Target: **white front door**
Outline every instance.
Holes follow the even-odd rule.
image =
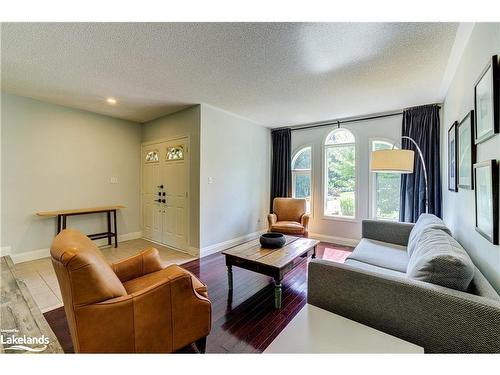
[[[187,202],[188,187],[187,138],[163,142],[143,147],[143,191],[142,195],[143,213],[143,233],[144,237],[171,247],[186,251],[188,247],[187,234],[188,223]],[[157,152],[159,157],[153,157],[154,161],[148,160],[147,155],[152,152]]]
[[[158,195],[158,187],[160,184],[160,151],[158,145],[153,145],[143,148],[142,183],[142,206],[143,236],[154,241],[161,242],[161,217],[162,209],[159,196]]]

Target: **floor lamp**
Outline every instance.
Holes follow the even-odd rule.
[[[372,172],[395,173],[408,174],[414,172],[414,150],[395,149],[394,144],[391,150],[381,150],[373,151],[371,155],[371,160],[370,169]],[[425,213],[428,213],[428,187],[427,172],[422,152],[417,143],[411,137],[403,136],[401,138],[410,140],[415,146],[419,155],[424,173],[425,187]]]

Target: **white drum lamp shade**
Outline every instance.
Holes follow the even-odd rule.
[[[370,169],[373,172],[396,173],[400,173],[404,174],[413,173],[414,161],[414,151],[402,149],[392,149],[390,150],[381,150],[373,151],[372,153]]]

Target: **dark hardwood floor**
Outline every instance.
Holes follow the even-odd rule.
[[[260,353],[267,347],[306,303],[307,289],[307,260],[302,261],[298,266],[285,276],[283,283],[282,307],[279,311],[274,308],[274,293],[273,280],[269,277],[235,267],[233,267],[234,288],[232,299],[228,298],[228,288],[225,262],[223,254],[217,253],[210,256],[184,264],[182,267],[190,271],[208,285],[209,297],[212,303],[212,331],[208,337],[206,349],[207,353]],[[63,308],[61,308],[44,314],[58,337],[65,352],[73,352]],[[317,257],[342,262],[353,249],[349,247],[325,243],[320,243],[317,248]]]

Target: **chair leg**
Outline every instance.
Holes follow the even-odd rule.
[[[196,341],[195,340],[195,344],[198,349],[200,353],[204,354],[206,351],[206,345],[207,337],[204,337],[200,339]]]

